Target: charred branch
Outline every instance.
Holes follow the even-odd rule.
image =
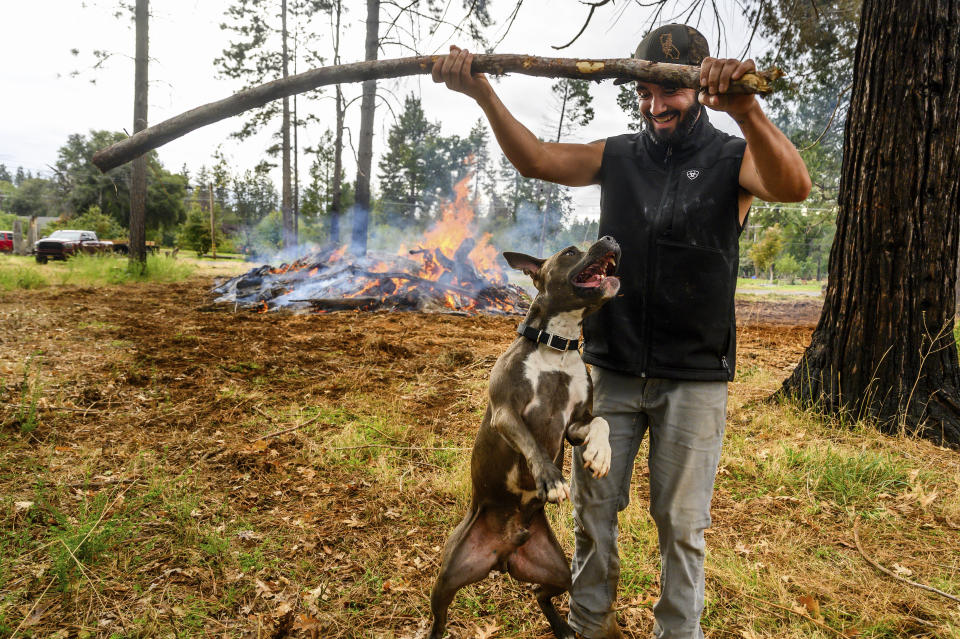
[[[245,90],[224,99],[198,107],[150,127],[120,142],[99,151],[93,157],[94,164],[103,171],[112,169],[198,128],[264,105],[274,100],[333,84],[357,82],[431,73],[432,67],[442,56],[415,57],[371,61],[317,68]],[[551,58],[513,54],[475,55],[472,70],[497,75],[513,73],[542,77],[602,80],[620,78],[649,82],[666,83],[699,90],[699,67],[658,63],[634,59],[597,59]],[[783,74],[776,68],[745,76],[731,85],[729,93],[752,93],[764,95],[772,92],[772,81]]]

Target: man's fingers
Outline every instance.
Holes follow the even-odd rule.
[[[732,80],[739,80],[747,73],[752,73],[756,71],[756,67],[752,58],[741,62],[733,73],[731,77]]]
[[[722,67],[718,82],[718,89],[719,93],[725,93],[729,88],[732,75],[739,65],[739,62],[735,59],[729,59],[724,62]]]
[[[464,82],[469,82],[472,78],[472,73],[471,73],[473,58],[474,60],[474,55],[467,50],[462,70],[463,78]]]
[[[712,65],[715,61],[715,58],[707,57],[702,60],[701,65],[700,86],[705,88],[708,84],[709,78],[709,72]]]
[[[718,91],[719,81],[720,75],[723,69],[723,64],[715,63],[709,67],[708,84],[708,90],[710,94],[716,94]]]
[[[469,53],[466,49],[462,49],[457,52],[454,58],[451,70],[451,89],[460,90],[463,88],[463,75],[464,61]]]

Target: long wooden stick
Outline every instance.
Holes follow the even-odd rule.
[[[128,138],[99,151],[93,156],[93,163],[105,172],[198,128],[264,105],[273,100],[329,85],[431,73],[433,64],[443,56],[424,56],[362,62],[318,68],[250,88],[218,101],[198,107],[143,130]],[[674,84],[686,88],[699,88],[699,67],[652,62],[634,59],[597,59],[551,58],[513,54],[487,54],[475,56],[471,71],[498,75],[514,73],[543,77],[601,80],[615,78]],[[765,95],[772,91],[771,83],[783,73],[776,68],[745,76],[731,85],[727,93],[753,93]]]

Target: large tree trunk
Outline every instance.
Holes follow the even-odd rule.
[[[351,252],[357,255],[364,255],[366,250],[370,208],[370,182],[372,167],[372,141],[375,110],[376,80],[367,80],[362,83],[361,116],[358,150],[358,161],[355,203],[353,207],[351,237]],[[367,0],[367,9],[365,51],[365,61],[377,60],[378,50],[379,13],[380,5],[379,0]]]
[[[282,248],[288,248],[296,245],[294,226],[292,203],[291,162],[290,147],[290,116],[289,97],[284,96],[282,103],[282,183],[281,204],[282,226]],[[288,76],[287,15],[287,0],[282,0],[281,7],[282,17],[282,76],[285,80]]]
[[[132,269],[143,271],[146,267],[145,223],[146,209],[146,156],[140,156],[132,162],[130,197],[129,240],[129,264]],[[148,0],[136,0],[135,21],[136,37],[134,101],[134,118],[133,129],[135,133],[147,128],[148,98],[148,33],[149,13]]]
[[[828,285],[822,315],[805,355],[781,391],[834,413],[877,418],[884,431],[916,433],[940,443],[960,446],[960,371],[953,332],[960,203],[960,42],[956,30],[960,20],[960,3],[955,0],[921,0],[911,3],[864,0],[855,64],[854,82],[845,139],[836,236],[830,257]]]

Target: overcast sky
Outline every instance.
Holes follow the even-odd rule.
[[[34,0],[27,2],[8,0],[0,3],[0,88],[0,162],[13,171],[18,166],[47,175],[68,135],[96,129],[131,130],[134,32],[130,18],[113,18],[117,0]],[[213,61],[225,47],[231,35],[218,27],[230,2],[223,0],[155,0],[151,3],[149,120],[152,125],[200,105],[225,97],[241,88],[235,81],[219,78]],[[602,58],[627,57],[648,28],[648,9],[626,0],[598,9],[585,34],[574,45],[558,53],[550,47],[567,42],[580,28],[588,10],[575,0],[526,0],[496,52]],[[267,135],[239,142],[228,137],[241,126],[241,116],[199,129],[158,149],[160,160],[171,171],[186,165],[192,171],[212,163],[211,156],[219,145],[237,173],[257,165],[270,141]],[[427,75],[379,83],[396,111],[404,95],[413,92],[421,97],[428,119],[440,122],[444,134],[466,135],[482,112],[469,98],[433,84]],[[550,119],[549,80],[516,75],[500,79],[495,85],[507,107],[536,134],[545,135]],[[616,88],[609,81],[593,86],[595,117],[593,123],[574,132],[569,141],[588,141],[626,132],[627,118],[615,104]],[[361,61],[365,2],[346,0],[348,32],[342,44],[342,62]],[[731,2],[721,2],[727,42],[718,54],[740,57],[746,24]],[[575,200],[581,215],[598,216],[599,190],[595,186],[575,190]],[[497,22],[490,38],[495,43],[501,36],[514,0],[491,0],[491,14]],[[418,40],[418,50],[425,54],[446,51],[451,30],[442,28],[434,35]],[[378,107],[374,143],[375,165],[392,118],[389,108]],[[300,146],[314,143],[328,126],[314,123],[301,130]],[[333,101],[328,99],[311,107],[333,127]],[[740,134],[735,124],[722,114],[711,113],[712,121],[727,132]],[[91,70],[94,49],[115,53],[101,69]],[[717,39],[711,18],[699,25],[715,50]],[[348,112],[348,126],[358,132],[359,99]],[[411,53],[394,47],[381,53],[381,57],[403,57]],[[345,86],[347,98],[360,94],[360,84]],[[300,159],[301,180],[306,180],[309,160]],[[352,158],[347,160],[349,180],[356,176]]]

